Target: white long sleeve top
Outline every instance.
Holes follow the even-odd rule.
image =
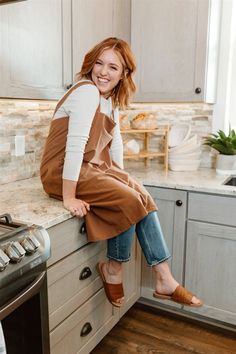
[[[53,119],[59,119],[66,116],[69,116],[67,142],[65,152],[65,157],[62,177],[69,180],[78,181],[86,144],[88,140],[90,130],[97,108],[100,102],[100,111],[105,114],[111,117],[113,108],[111,98],[105,99],[99,92],[95,85],[83,85],[74,90],[67,98],[54,115]],[[114,109],[114,120],[116,124],[114,131],[112,143],[110,149],[111,158],[123,169],[123,146],[119,124],[119,113],[118,109]]]

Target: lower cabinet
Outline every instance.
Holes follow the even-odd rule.
[[[174,277],[188,289],[203,300],[204,305],[199,308],[189,306],[175,305],[170,301],[162,301],[152,298],[154,283],[152,272],[146,265],[143,258],[142,263],[141,301],[152,306],[176,311],[180,314],[231,329],[236,326],[236,217],[236,198],[232,196],[183,191],[165,188],[153,187],[146,187],[159,206],[159,216],[162,229],[172,256],[170,264]]]
[[[186,307],[185,310],[206,316],[210,318],[232,324],[236,324],[236,229],[232,227],[192,221],[188,221],[187,232],[185,284],[193,293],[199,294],[204,302],[204,306],[198,309],[191,307]]]
[[[189,192],[188,199],[188,218],[186,242],[185,285],[202,298],[204,302],[204,306],[198,309],[190,307],[185,307],[185,311],[199,315],[203,315],[205,318],[210,319],[216,323],[220,321],[226,324],[236,325],[236,217],[236,200],[235,196],[218,195]]]
[[[133,245],[131,260],[123,265],[124,288],[125,294],[125,305],[120,309],[111,305],[107,299],[103,289],[102,282],[96,268],[97,263],[106,258],[106,242],[100,242],[84,244],[84,235],[81,235],[80,229],[81,225],[75,217],[49,230],[49,234],[52,239],[52,256],[47,270],[48,280],[49,328],[50,326],[50,342],[51,354],[72,354],[77,353],[84,354],[88,354],[111,329],[117,323],[120,318],[137,300],[140,296],[140,277],[141,269],[140,264],[141,260],[140,249],[136,239]],[[55,241],[55,235],[57,235],[58,242]],[[68,236],[66,230],[70,231]]]
[[[168,247],[172,257],[168,261],[172,272],[175,278],[181,283],[183,282],[184,251],[185,235],[185,224],[187,201],[187,192],[155,187],[145,186],[146,188],[152,196],[158,207],[158,214],[162,230]],[[141,297],[152,300],[156,303],[170,305],[171,307],[180,308],[180,305],[173,302],[160,300],[153,297],[153,292],[155,285],[154,275],[150,267],[146,265],[146,260],[142,256],[142,280]]]

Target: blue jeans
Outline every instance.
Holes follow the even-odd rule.
[[[113,259],[120,262],[124,262],[129,261],[131,248],[133,237],[136,231],[137,236],[148,265],[152,266],[162,262],[171,257],[165,241],[161,228],[158,216],[156,211],[150,213],[139,222],[135,225],[133,225],[127,230],[117,236],[107,240],[107,256],[109,259]]]

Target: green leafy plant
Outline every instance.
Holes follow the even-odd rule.
[[[226,155],[236,155],[236,136],[235,131],[230,129],[229,134],[227,135],[221,130],[218,131],[217,134],[210,134],[210,136],[206,137],[205,140],[204,145],[208,145],[216,150],[221,154]]]

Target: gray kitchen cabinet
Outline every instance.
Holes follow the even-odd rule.
[[[145,186],[157,204],[158,208],[158,214],[160,221],[162,230],[172,257],[168,262],[169,262],[172,273],[178,282],[182,283],[183,281],[184,254],[185,232],[186,211],[187,205],[187,192],[164,188]],[[154,299],[153,295],[154,285],[155,287],[154,275],[150,267],[146,263],[144,256],[142,259],[142,279],[141,296],[146,299],[153,300],[156,304],[160,304],[171,305],[169,306],[180,308],[180,305],[170,301],[165,301],[157,299]]]
[[[124,265],[123,273],[125,296],[125,303],[123,307],[119,309],[111,305],[107,299],[103,288],[101,279],[97,271],[96,266],[99,261],[106,259],[106,242],[103,241],[99,242],[88,243],[86,234],[81,231],[82,220],[72,218],[48,229],[51,242],[52,255],[47,264],[48,292],[49,321],[50,337],[50,354],[72,354],[76,353],[85,354],[89,354],[92,350],[112,328],[129,308],[135,303],[140,296],[140,249],[136,240],[133,242],[131,260]]]
[[[235,327],[236,321],[236,256],[236,198],[232,196],[212,194],[146,186],[159,208],[158,214],[166,241],[172,255],[170,266],[174,277],[188,289],[203,300],[204,305],[199,308],[184,306],[168,301],[163,301],[153,298],[154,279],[151,270],[142,258],[141,302],[154,307],[165,308],[171,311],[176,311],[180,314],[217,325],[229,328]]]
[[[132,0],[131,13],[131,44],[136,57],[138,66],[136,80],[138,88],[135,100],[141,102],[181,102],[204,101],[213,103],[215,99],[215,88],[217,65],[220,21],[221,0],[212,1],[208,0]]]
[[[30,0],[0,7],[0,80],[1,78],[0,93],[0,97],[53,99],[59,97],[65,92],[64,85],[72,80],[71,69],[71,51],[70,0]]]
[[[84,56],[89,49],[99,41],[107,37],[116,36],[123,38],[130,42],[130,0],[95,0],[28,0],[28,1],[0,7],[0,77],[1,81],[0,92],[0,97],[25,98],[48,99],[58,99],[73,82],[75,74],[79,71]]]
[[[202,298],[204,302],[204,306],[198,309],[189,307],[185,307],[185,311],[195,313],[229,324],[236,324],[236,222],[235,218],[236,212],[236,198],[223,196],[211,195],[196,193],[189,193],[189,208],[187,230],[185,277],[185,286]]]

